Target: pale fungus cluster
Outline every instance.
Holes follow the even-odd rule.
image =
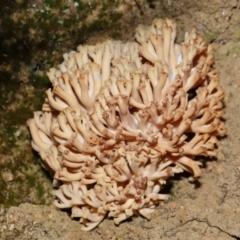
[[[95,228],[107,216],[113,218],[115,223],[119,223],[135,214],[139,214],[149,219],[159,201],[168,199],[167,195],[159,193],[168,178],[185,170],[191,173],[193,179],[201,175],[200,167],[203,163],[193,160],[197,155],[216,157],[216,144],[218,135],[224,135],[226,130],[220,118],[224,113],[222,101],[225,93],[218,86],[218,73],[213,67],[213,47],[207,44],[194,28],[190,34],[185,34],[184,42],[180,45],[175,43],[176,25],[174,21],[169,19],[163,20],[155,19],[150,27],[141,25],[136,29],[135,42],[108,41],[94,45],[80,45],[76,50],[64,55],[64,61],[56,68],[52,68],[47,74],[54,88],[46,91],[46,98],[41,111],[34,112],[34,118],[27,121],[32,137],[32,146],[41,156],[41,163],[52,175],[57,189],[55,193],[56,198],[54,205],[60,208],[72,208],[72,217],[79,217],[85,231]]]

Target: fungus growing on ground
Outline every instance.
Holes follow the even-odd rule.
[[[205,42],[202,36],[194,28],[190,34],[186,33],[184,41],[181,45],[175,44],[176,26],[174,21],[169,19],[163,20],[155,19],[150,27],[141,25],[136,29],[135,42],[106,41],[96,45],[80,45],[76,50],[64,55],[64,61],[56,68],[51,68],[47,74],[54,88],[46,91],[46,98],[41,111],[35,112],[34,118],[27,121],[32,137],[32,146],[41,156],[43,167],[49,170],[58,189],[55,193],[56,198],[54,205],[60,208],[72,208],[72,217],[79,217],[85,231],[95,228],[106,216],[112,217],[116,225],[135,214],[139,214],[149,219],[159,201],[166,200],[168,196],[160,193],[167,179],[180,172],[187,171],[192,174],[192,180],[201,176],[201,162],[194,160],[197,155],[215,157],[217,137],[225,134],[226,130],[220,118],[224,113],[222,101],[225,93],[218,86],[218,73],[213,67],[213,47]]]

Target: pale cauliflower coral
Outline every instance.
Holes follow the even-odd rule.
[[[139,26],[136,31],[136,42],[107,41],[96,45],[79,46],[76,50],[64,55],[64,61],[56,68],[52,68],[47,74],[54,88],[46,91],[47,97],[41,111],[34,113],[34,118],[27,121],[32,137],[32,147],[40,154],[43,166],[49,170],[53,177],[55,185],[60,188],[55,192],[56,199],[54,203],[58,208],[72,208],[72,217],[79,217],[84,230],[88,231],[97,226],[106,216],[112,217],[116,225],[135,214],[139,214],[149,219],[160,200],[166,200],[169,196],[159,193],[168,178],[184,170],[191,172],[194,179],[201,175],[201,162],[193,160],[195,156],[216,156],[216,136],[225,134],[226,130],[220,118],[224,113],[222,101],[225,93],[218,86],[218,73],[213,67],[213,47],[205,43],[203,37],[194,29],[190,34],[186,34],[182,45],[175,44],[176,26],[175,21],[168,19],[164,21],[157,19],[149,26]]]

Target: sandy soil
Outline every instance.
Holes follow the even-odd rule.
[[[129,27],[134,18],[134,25],[140,22],[150,23],[153,16],[163,12],[176,19],[180,33],[179,42],[183,36],[182,32],[189,31],[194,25],[202,32],[206,39],[212,43],[216,50],[215,56],[216,66],[220,74],[220,82],[226,92],[225,101],[226,113],[224,117],[228,131],[227,136],[221,139],[218,145],[218,160],[212,160],[206,159],[202,177],[195,184],[189,183],[185,175],[177,177],[170,182],[166,191],[170,192],[171,197],[169,202],[159,206],[153,214],[152,219],[148,221],[140,217],[135,217],[131,220],[123,223],[119,226],[115,226],[112,220],[106,219],[101,223],[99,227],[91,232],[81,232],[78,221],[70,219],[68,213],[57,210],[51,206],[34,205],[26,203],[8,208],[2,207],[0,211],[0,233],[1,239],[43,239],[57,239],[61,240],[70,239],[96,239],[111,240],[130,239],[134,240],[159,239],[186,240],[190,239],[203,240],[220,239],[218,240],[240,239],[240,108],[240,7],[240,3],[236,0],[227,1],[219,0],[212,0],[210,6],[206,0],[200,1],[188,1],[173,0],[169,1],[132,1],[145,15],[129,16],[126,12],[126,23]]]

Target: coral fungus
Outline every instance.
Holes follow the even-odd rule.
[[[116,225],[135,214],[139,214],[149,219],[159,201],[168,199],[167,195],[159,193],[168,178],[184,170],[190,172],[193,180],[201,175],[201,162],[194,160],[195,156],[216,156],[216,148],[217,136],[225,134],[225,127],[220,118],[224,113],[222,101],[225,93],[218,86],[218,73],[213,67],[213,47],[205,42],[202,36],[194,28],[190,34],[186,33],[184,41],[181,45],[175,43],[176,25],[174,21],[169,19],[163,20],[155,19],[150,27],[141,25],[136,29],[135,42],[108,41],[95,45],[80,45],[76,50],[64,55],[64,61],[56,68],[52,68],[47,74],[54,88],[46,91],[46,98],[41,111],[35,112],[34,118],[27,121],[32,137],[32,146],[41,156],[43,166],[51,173],[58,188],[55,193],[56,199],[54,203],[58,208],[72,208],[72,217],[79,217],[84,230],[88,231],[97,226],[106,216],[112,217]]]

